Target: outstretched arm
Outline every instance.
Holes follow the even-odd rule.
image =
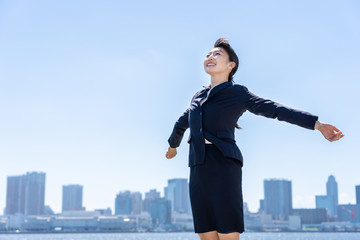
[[[313,115],[307,112],[295,109],[290,108],[270,100],[265,99],[261,98],[256,95],[252,93],[244,86],[246,101],[246,109],[255,114],[264,116],[270,118],[276,118],[281,121],[285,121],[308,129],[315,130],[319,130],[326,139],[331,142],[338,140],[344,136],[342,132],[334,126],[330,124],[318,121],[318,116]]]
[[[276,119],[280,121],[285,121],[289,123],[294,124],[314,131],[315,122],[318,120],[318,116],[311,114],[308,112],[303,111],[291,108],[278,103],[271,100],[259,97],[251,92],[244,86],[243,93],[239,96],[244,100],[242,100],[245,104],[246,109],[254,114],[264,116],[264,117]]]
[[[169,146],[165,156],[169,159],[175,157],[177,153],[176,149],[180,144],[184,133],[189,126],[188,119],[189,109],[187,109],[179,118],[176,122],[173,129],[172,133],[168,140]]]
[[[342,138],[344,135],[341,131],[334,126],[330,124],[321,122],[320,121],[316,121],[315,125],[315,129],[320,131],[325,138],[329,141],[331,142],[336,141]]]

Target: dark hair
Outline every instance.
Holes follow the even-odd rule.
[[[227,38],[223,37],[221,38],[220,38],[215,42],[214,47],[221,47],[227,52],[229,56],[229,60],[235,62],[236,65],[235,66],[232,70],[229,75],[228,81],[232,81],[233,80],[233,76],[236,72],[238,68],[239,61],[238,57],[233,49],[230,45]]]

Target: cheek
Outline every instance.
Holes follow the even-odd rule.
[[[206,58],[203,62],[204,68],[206,65]]]
[[[224,56],[220,56],[216,59],[219,64],[223,66],[226,65],[227,61],[228,62],[226,58]]]
[[[217,69],[225,69],[227,65],[226,61],[222,60],[219,59],[217,62],[217,66],[216,64]]]

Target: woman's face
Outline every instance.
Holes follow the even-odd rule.
[[[215,47],[207,54],[204,60],[204,66],[205,72],[211,75],[227,73],[228,74],[230,73],[232,69],[235,65],[235,63],[229,61],[229,56],[225,50],[221,47]]]

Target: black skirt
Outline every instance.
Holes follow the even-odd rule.
[[[239,232],[240,233],[244,232],[243,202],[242,191],[242,166],[241,162],[235,159],[225,157],[215,145],[211,144],[205,144],[206,148],[206,156],[204,164],[194,166],[190,168],[189,192],[194,224],[195,233],[202,233],[215,230],[221,233]]]

